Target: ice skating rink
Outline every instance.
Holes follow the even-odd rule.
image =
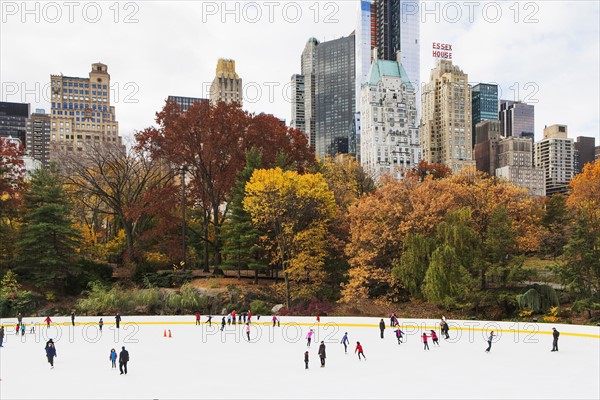
[[[600,399],[600,327],[525,323],[470,321],[450,321],[450,340],[441,339],[439,348],[429,341],[430,351],[424,351],[420,335],[434,328],[439,335],[439,320],[421,320],[399,319],[406,341],[399,345],[386,317],[385,339],[380,339],[379,318],[322,317],[319,325],[313,317],[281,317],[281,327],[273,328],[270,315],[252,321],[251,342],[246,341],[245,326],[232,325],[219,332],[221,317],[213,316],[213,325],[194,326],[194,316],[141,317],[124,315],[120,330],[115,329],[113,316],[104,316],[104,329],[100,336],[97,326],[98,317],[77,317],[75,327],[71,326],[70,317],[53,317],[55,324],[48,330],[42,323],[42,318],[24,318],[28,333],[32,321],[37,323],[36,334],[27,333],[24,337],[14,335],[15,319],[2,319],[7,333],[0,354],[0,399],[281,399],[395,399],[402,398],[447,399],[522,398],[531,399]],[[119,351],[124,345],[131,355],[127,375],[119,375],[118,369],[112,369],[109,359],[111,347]],[[50,369],[43,346],[49,337],[54,339],[57,351],[54,369]],[[310,369],[304,370],[304,353],[307,349],[305,336],[310,328],[316,330],[310,352]],[[321,369],[317,352],[320,341],[325,341],[327,354],[326,367]],[[552,352],[552,326],[560,330],[559,352]],[[363,345],[367,361],[359,361],[353,351],[357,340]],[[490,329],[498,334],[489,353],[484,353]],[[349,333],[350,346],[346,355],[340,341],[345,331]]]

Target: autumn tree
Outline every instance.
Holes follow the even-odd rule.
[[[227,216],[229,198],[239,172],[244,168],[246,151],[254,146],[261,151],[264,165],[270,165],[281,153],[287,155],[289,162],[296,163],[299,168],[313,157],[310,153],[306,138],[300,131],[289,129],[273,116],[261,114],[257,116],[250,115],[242,110],[239,104],[220,102],[214,106],[206,102],[197,102],[184,113],[175,102],[167,102],[162,111],[156,114],[157,128],[149,128],[135,135],[139,147],[147,151],[157,160],[162,160],[171,165],[187,167],[191,177],[190,188],[193,204],[200,204],[208,211],[212,228],[212,238],[202,236],[202,240],[209,241],[214,251],[215,272],[218,272],[222,261],[222,226]]]
[[[14,249],[17,232],[17,222],[22,201],[22,193],[25,188],[24,179],[25,170],[22,159],[23,149],[5,138],[0,137],[0,265],[10,263],[14,257]]]
[[[157,214],[162,213],[171,226],[177,222],[169,213],[178,202],[173,201],[177,189],[172,185],[174,173],[162,165],[153,161],[137,150],[128,150],[124,147],[104,144],[89,145],[85,154],[67,154],[62,157],[66,180],[72,191],[79,194],[78,201],[83,203],[91,212],[112,215],[125,233],[127,261],[133,261],[138,255],[137,246],[142,235],[152,229],[156,224]],[[167,230],[163,225],[158,231],[164,241]]]
[[[336,207],[334,197],[321,174],[307,174],[301,175],[294,171],[284,171],[279,168],[255,170],[250,180],[246,185],[246,194],[243,202],[244,208],[252,217],[253,223],[269,228],[276,239],[280,263],[284,274],[286,289],[286,303],[289,308],[291,297],[290,282],[292,279],[301,294],[303,285],[319,286],[323,284],[320,268],[324,252],[320,244],[327,226],[335,214]]]
[[[27,277],[40,286],[48,286],[61,287],[64,280],[74,268],[80,233],[73,228],[73,222],[71,218],[71,206],[64,188],[58,168],[54,163],[49,168],[35,170],[31,176],[30,187],[25,196],[23,223],[17,245],[17,253],[15,269],[22,276]]]

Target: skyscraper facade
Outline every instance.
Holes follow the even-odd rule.
[[[575,174],[581,173],[585,164],[593,162],[595,159],[595,137],[585,137],[579,136],[574,143],[574,162]]]
[[[500,100],[499,109],[499,120],[501,121],[502,131],[502,135],[506,137],[512,136],[519,137],[528,137],[534,139],[534,106],[518,101]]]
[[[500,139],[497,149],[497,167],[495,174],[498,178],[503,178],[508,180],[517,186],[527,189],[530,194],[536,196],[544,196],[546,183],[544,169],[533,166],[533,148],[534,144],[532,138],[510,136],[505,138]]]
[[[29,117],[30,111],[30,105],[26,103],[0,102],[0,137],[11,137],[19,140],[19,143],[24,146],[26,145],[26,122]]]
[[[535,153],[534,160],[535,166],[544,170],[545,178],[546,196],[550,196],[557,193],[566,193],[570,182],[574,176],[575,171],[574,166],[574,148],[573,139],[568,137],[568,133],[567,126],[557,124],[544,128],[544,138],[535,144]]]
[[[363,85],[361,91],[361,164],[368,175],[378,182],[384,174],[399,179],[403,178],[406,172],[416,166],[421,158],[415,90],[408,76],[399,62],[384,60],[375,60],[372,65],[368,82]]]
[[[354,132],[355,104],[355,37],[352,33],[350,36],[326,42],[320,43],[316,48],[314,61],[315,65],[315,109],[315,152],[318,157],[333,156],[339,153],[348,153]],[[305,91],[307,85],[305,80]]]
[[[242,80],[236,72],[235,65],[235,61],[230,59],[219,59],[217,63],[215,79],[214,78],[210,88],[210,100],[213,105],[221,101],[228,103],[236,102],[243,106],[243,91]]]
[[[472,125],[471,105],[471,93],[468,86],[468,75],[448,60],[439,60],[435,68],[431,71],[430,80],[424,87],[422,98],[422,111],[420,135],[423,159],[430,163],[442,163],[452,169],[454,174],[465,166],[475,166],[473,159],[471,123]]]
[[[196,103],[196,102],[201,103],[209,101],[208,99],[202,98],[189,97],[179,96],[168,96],[168,97],[167,101],[171,102],[172,101],[176,103],[178,105],[182,112],[187,112],[190,107]]]
[[[27,154],[34,159],[40,162],[44,167],[48,167],[50,162],[50,148],[51,126],[51,117],[43,110],[36,110],[26,122],[26,144]]]
[[[319,44],[318,40],[314,38],[310,38],[307,42],[301,56],[301,74],[304,78],[304,107],[305,129],[304,131],[309,139],[309,143],[312,148],[316,148],[315,107],[315,90],[316,86],[315,77],[315,72],[316,50]]]
[[[72,153],[85,152],[87,146],[101,143],[121,146],[122,139],[119,135],[115,112],[115,107],[111,105],[110,92],[110,76],[104,63],[94,63],[88,78],[64,76],[60,75],[51,75],[51,119],[50,142],[50,159],[56,159],[60,153]]]
[[[495,176],[496,170],[498,166],[498,145],[501,139],[500,126],[499,121],[488,120],[484,120],[475,125],[476,135],[476,142],[473,150],[474,154],[475,164],[477,170],[485,172],[491,176]]]
[[[476,141],[475,138],[475,130],[478,123],[485,120],[498,120],[498,85],[493,84],[480,83],[472,87],[471,91],[472,107],[472,131],[473,137],[472,142],[474,147]]]
[[[291,107],[292,105],[290,127],[306,132],[305,117],[305,98],[304,75],[298,74],[294,74],[291,78]]]

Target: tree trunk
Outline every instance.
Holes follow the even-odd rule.
[[[286,290],[286,308],[289,309],[290,307],[290,284],[287,271],[284,271],[284,275]]]
[[[220,237],[221,233],[221,229],[219,223],[219,216],[218,205],[216,206],[213,205],[213,222],[215,234],[214,245],[214,268],[213,275],[223,276],[224,274],[221,268],[222,259],[221,254],[221,239]]]
[[[208,223],[209,222],[205,221],[204,226],[204,238],[205,238],[203,246],[204,246],[203,265],[203,272],[209,273],[210,272],[209,265],[209,247],[208,236],[209,230]]]

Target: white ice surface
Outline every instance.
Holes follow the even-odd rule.
[[[226,335],[219,333],[220,317],[213,317],[213,328],[194,325],[194,316],[156,317],[124,316],[121,329],[116,333],[113,317],[104,317],[104,333],[98,337],[97,317],[78,317],[76,328],[70,327],[70,317],[52,319],[61,325],[46,329],[37,317],[37,333],[19,337],[13,335],[15,320],[0,320],[7,330],[4,347],[0,349],[0,399],[230,399],[361,399],[422,398],[441,399],[520,398],[533,399],[600,399],[600,328],[567,325],[494,323],[471,321],[450,321],[450,341],[442,339],[439,349],[430,342],[431,351],[424,351],[420,340],[421,326],[436,327],[438,320],[400,320],[408,340],[399,346],[386,318],[385,339],[380,339],[377,318],[346,318],[322,317],[319,326],[314,318],[282,317],[281,328],[271,328],[271,317],[263,316],[251,330],[252,344],[245,341],[245,326],[226,326]],[[130,353],[129,374],[121,376],[110,364],[109,353],[114,346],[118,353],[124,344]],[[54,337],[58,356],[53,370],[47,362],[44,347],[47,337]],[[317,331],[310,350],[310,369],[304,370],[305,335],[311,326]],[[561,331],[558,353],[550,352],[552,341],[550,333],[552,325]],[[326,368],[319,368],[318,344],[323,339],[327,347]],[[485,335],[491,329],[500,332],[489,354],[483,351],[487,346]],[[363,346],[367,361],[359,361],[353,353],[357,339]],[[351,345],[346,356],[340,343],[343,332],[348,332]],[[173,338],[163,338],[164,329],[171,329]],[[33,318],[24,318],[28,331]]]

